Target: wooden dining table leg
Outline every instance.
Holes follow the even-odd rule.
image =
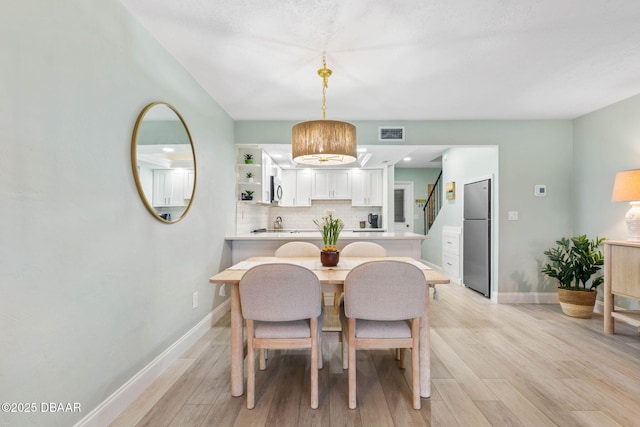
[[[243,341],[243,322],[240,304],[239,284],[232,284],[231,287],[231,395],[235,397],[242,396],[244,391],[243,386],[244,344]]]
[[[425,299],[425,307],[424,314],[420,321],[420,341],[419,345],[420,369],[420,396],[424,398],[429,398],[431,395],[431,390],[430,359],[430,308],[429,295],[427,292],[427,296]]]

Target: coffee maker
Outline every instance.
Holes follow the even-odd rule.
[[[380,228],[379,219],[379,215],[370,213],[368,216],[368,223],[370,224],[371,228]]]

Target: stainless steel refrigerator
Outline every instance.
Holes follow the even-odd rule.
[[[491,180],[489,179],[463,185],[464,191],[463,208],[464,212],[463,225],[463,284],[468,287],[477,291],[488,297],[490,296],[491,262]]]

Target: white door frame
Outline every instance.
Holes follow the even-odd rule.
[[[414,232],[414,181],[394,181],[394,193],[396,189],[404,189],[404,211],[405,215],[404,222],[395,223],[395,218],[392,219],[393,231],[398,232]]]

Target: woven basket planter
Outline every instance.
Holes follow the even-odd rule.
[[[592,291],[582,291],[570,290],[562,288],[558,288],[558,296],[563,313],[571,317],[582,318],[588,319],[592,317],[596,298],[598,292]]]

